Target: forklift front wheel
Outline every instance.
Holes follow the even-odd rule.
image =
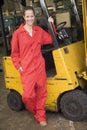
[[[9,108],[15,111],[22,111],[20,110],[24,109],[24,104],[23,104],[21,95],[17,92],[13,90],[11,90],[7,96],[7,101]]]
[[[61,111],[63,112],[64,116],[70,120],[75,121],[81,121],[87,118],[87,96],[83,91],[79,90],[75,90],[68,92],[62,96],[64,97],[61,98],[60,105]]]

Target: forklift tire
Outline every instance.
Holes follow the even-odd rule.
[[[76,121],[82,121],[86,119],[87,117],[87,96],[83,91],[79,90],[75,90],[68,92],[66,94],[65,93],[61,99],[60,103],[60,107],[61,111],[65,117],[69,119],[69,120]]]
[[[20,111],[24,109],[24,105],[22,101],[22,97],[21,96],[18,92],[11,90],[7,96],[7,101],[9,108],[15,111]]]

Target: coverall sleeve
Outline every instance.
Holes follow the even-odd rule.
[[[12,40],[12,44],[11,57],[13,63],[16,69],[19,69],[20,65],[20,58],[19,45],[18,41],[19,42],[18,40],[18,36],[16,30],[13,34]]]

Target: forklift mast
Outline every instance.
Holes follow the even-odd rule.
[[[70,0],[71,6],[71,10],[73,13],[73,14],[75,17],[78,27],[79,34],[80,36],[79,35],[80,39],[83,39],[83,28],[81,20],[79,16],[76,4],[76,1],[74,0]],[[43,11],[43,13],[48,19],[49,15],[49,14],[46,3],[46,0],[40,0],[41,7]],[[59,48],[58,41],[56,38],[54,31],[52,27],[52,24],[49,24],[49,28],[53,39],[54,45],[57,50],[58,46]],[[84,7],[84,6],[83,5],[83,7]]]
[[[85,52],[85,61],[86,71],[87,73],[87,0],[82,0],[82,4],[83,16],[83,20],[84,34],[84,38]]]
[[[56,49],[60,46],[58,46],[58,42],[56,36],[56,35],[52,26],[52,23],[49,23],[49,27],[52,38],[53,39],[54,49]],[[41,7],[45,16],[48,18],[49,16],[48,10],[46,4],[45,0],[40,0]]]
[[[71,7],[72,11],[74,14],[78,25],[81,39],[83,39],[83,28],[81,20],[78,13],[75,0],[70,0],[71,2]]]

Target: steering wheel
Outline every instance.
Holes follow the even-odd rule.
[[[65,26],[67,22],[65,21],[63,22],[62,22],[57,25],[57,31],[59,31]]]

